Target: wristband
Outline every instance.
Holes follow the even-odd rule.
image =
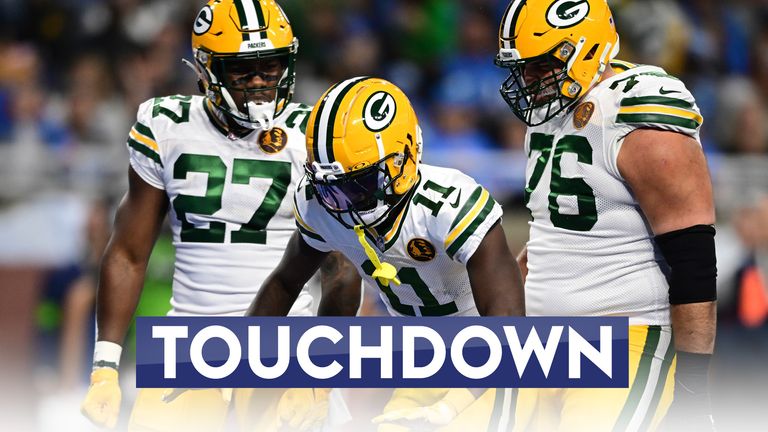
[[[118,344],[107,341],[97,341],[94,348],[93,369],[108,367],[117,370],[119,366],[120,359],[122,351],[122,347]]]
[[[681,351],[677,353],[676,380],[683,385],[688,393],[695,394],[706,394],[708,391],[708,375],[710,362],[712,354],[700,354]]]

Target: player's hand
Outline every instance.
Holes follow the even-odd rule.
[[[106,427],[111,429],[115,427],[119,416],[121,400],[121,392],[118,381],[118,374],[117,370],[107,367],[95,369],[91,375],[91,383],[87,393],[81,405],[81,413],[87,417],[91,422],[100,427]]]
[[[379,424],[384,423],[393,423],[417,429],[431,429],[431,426],[441,426],[447,424],[453,420],[458,413],[451,405],[446,402],[441,400],[432,405],[425,407],[420,407],[404,408],[393,410],[375,417],[372,421]]]
[[[696,431],[706,432],[715,430],[708,387],[708,378],[709,358],[702,355],[680,352],[677,356],[677,365],[675,375],[675,385],[673,401],[667,414],[662,424],[661,431],[677,432]]]
[[[279,420],[284,429],[287,428],[291,430],[308,431],[321,426],[328,414],[329,398],[330,389],[320,388],[296,388],[292,389],[287,389],[278,403],[277,409]]]
[[[475,400],[474,395],[467,389],[459,388],[457,389],[452,389],[441,399],[431,405],[423,407],[411,407],[392,410],[375,417],[372,421],[379,424],[396,424],[418,430],[422,429],[431,430],[436,426],[443,426],[453,421],[455,417]]]

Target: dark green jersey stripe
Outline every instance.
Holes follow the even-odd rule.
[[[669,115],[659,114],[643,113],[641,114],[618,114],[616,119],[617,123],[626,123],[630,124],[635,123],[664,124],[695,130],[700,126],[700,123],[692,119],[688,119]]]
[[[296,225],[300,232],[304,235],[308,237],[321,242],[325,242],[325,240],[318,234],[312,232],[303,227],[298,221],[296,221]]]
[[[239,20],[240,30],[245,29],[248,25],[246,16],[242,2],[243,0],[234,0],[234,4],[236,8]],[[242,37],[243,41],[247,41],[249,37],[247,32],[243,32]],[[246,1],[252,1],[250,0],[244,0]]]
[[[454,220],[449,229],[449,233],[459,223],[470,210],[481,196],[483,190],[482,186],[478,186],[473,192],[465,204],[461,209],[458,215]]]
[[[635,378],[633,382],[628,396],[616,423],[613,429],[614,432],[621,432],[625,431],[635,413],[647,385],[650,369],[660,338],[660,326],[656,325],[652,325],[648,327],[646,339],[638,366]]]
[[[488,200],[483,208],[475,219],[470,224],[453,242],[446,251],[452,260],[454,256],[467,240],[485,220],[492,210],[494,206],[495,202],[489,194]]]
[[[163,165],[159,154],[152,149],[141,143],[129,137],[127,142],[130,147],[147,157],[151,159],[162,167]]]
[[[689,109],[694,108],[692,103],[681,99],[662,96],[643,96],[641,97],[634,97],[626,98],[621,100],[621,106],[634,106],[652,104],[661,105]]]
[[[653,397],[650,403],[642,424],[639,430],[648,430],[650,424],[654,417],[667,380],[667,376],[675,354],[674,343],[670,340],[661,368],[659,377],[654,390]]]
[[[333,142],[333,133],[335,120],[337,116],[339,107],[346,94],[359,82],[369,78],[367,77],[361,77],[349,83],[339,94],[336,98],[331,108],[328,121],[327,134],[327,153],[328,161],[331,162],[335,161],[334,157]]]
[[[143,135],[152,139],[152,140],[156,140],[150,128],[146,126],[139,122],[135,122],[134,127],[137,131]]]

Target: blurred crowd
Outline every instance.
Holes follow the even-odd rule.
[[[154,96],[196,93],[195,76],[181,64],[180,58],[190,58],[189,27],[203,0],[0,0],[0,134],[3,199],[17,199],[45,189],[62,188],[112,196],[121,194],[124,163],[123,142],[139,103]],[[452,164],[480,176],[502,201],[519,197],[523,181],[521,151],[524,127],[510,115],[497,90],[507,73],[491,63],[497,48],[497,24],[508,2],[501,0],[283,0],[281,4],[289,15],[300,45],[296,100],[312,104],[331,83],[356,75],[381,75],[404,88],[416,105],[425,134],[428,161]],[[691,87],[706,120],[702,135],[706,151],[712,155],[761,155],[767,151],[768,139],[765,122],[768,87],[768,5],[758,0],[739,0],[725,3],[712,0],[615,0],[611,2],[622,39],[621,58],[633,62],[660,65]],[[503,156],[506,163],[488,167],[486,155]]]
[[[39,335],[54,334],[45,346],[56,365],[70,372],[54,374],[57,385],[70,387],[84,380],[92,331],[91,311],[98,258],[109,234],[112,208],[125,190],[128,161],[124,143],[139,104],[151,97],[198,93],[194,75],[179,59],[191,58],[190,25],[205,0],[0,0],[0,303],[0,342],[19,347],[12,359],[0,351],[3,368],[13,371],[36,366],[31,361]],[[356,75],[379,75],[403,87],[413,102],[425,135],[424,162],[460,168],[487,186],[504,207],[516,248],[527,237],[522,195],[524,184],[524,125],[515,119],[497,92],[507,73],[493,65],[498,24],[508,1],[501,0],[281,0],[300,42],[295,101],[312,104],[331,83]],[[705,119],[701,135],[714,180],[718,213],[721,319],[739,326],[765,328],[768,304],[762,273],[768,266],[768,3],[758,0],[610,0],[621,37],[620,60],[658,65],[682,79],[693,93]],[[168,259],[159,271],[167,281]],[[20,378],[0,374],[0,381]],[[768,357],[764,340],[761,355]]]

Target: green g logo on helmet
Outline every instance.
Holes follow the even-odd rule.
[[[375,93],[368,99],[364,105],[363,119],[366,127],[373,132],[378,132],[386,128],[392,121],[395,117],[396,111],[396,104],[392,95],[386,92],[380,91]]]
[[[552,27],[559,28],[568,28],[576,25],[583,21],[589,13],[590,7],[588,0],[556,0],[548,9],[546,15],[546,20]]]

